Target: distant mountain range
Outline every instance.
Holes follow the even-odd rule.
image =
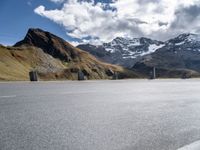
[[[200,69],[200,35],[194,34],[182,34],[177,37],[169,40],[165,42],[159,41],[154,40],[142,37],[143,38],[132,38],[134,39],[126,38],[122,38],[118,37],[109,43],[105,43],[101,45],[96,45],[98,46],[88,44],[82,45],[78,45],[77,47],[86,51],[92,54],[101,60],[114,64],[118,64],[147,76],[152,69],[152,67],[157,67],[157,73],[159,77],[183,77],[181,76],[190,77],[195,77],[199,75]]]
[[[77,80],[77,75],[80,70],[87,79],[112,79],[113,76],[117,71],[119,78],[138,78],[142,76],[133,71],[124,68],[120,66],[110,64],[102,62],[98,60],[92,55],[88,53],[73,46],[64,40],[57,36],[53,34],[43,30],[39,29],[29,29],[25,37],[22,41],[18,42],[12,47],[7,47],[0,45],[0,80],[27,80],[29,79],[28,75],[30,70],[35,70],[38,72],[40,79],[44,80],[61,79],[68,79]]]
[[[150,39],[145,37],[139,38],[124,38],[118,37],[111,41],[111,42],[100,45],[96,45],[86,44],[75,47],[70,44],[61,38],[49,32],[38,29],[29,29],[25,37],[22,41],[17,42],[14,46],[8,47],[0,45],[0,80],[29,80],[28,73],[32,70],[36,70],[41,80],[55,80],[66,79],[77,80],[78,74],[81,71],[87,79],[111,79],[117,75],[120,79],[129,78],[148,78],[154,67],[156,68],[156,76],[162,78],[181,78],[200,77],[200,36],[195,34],[182,34],[177,37],[164,42]]]
[[[101,45],[92,45],[88,44],[78,45],[77,47],[83,50],[87,51],[95,56],[101,60],[114,64],[122,65],[123,66],[129,68],[133,66],[138,60],[140,58],[145,55],[150,54],[154,52],[159,48],[163,47],[164,46],[164,42],[154,40],[150,40],[152,39],[141,37],[143,38],[132,38],[134,39],[118,37],[108,43],[104,43]]]

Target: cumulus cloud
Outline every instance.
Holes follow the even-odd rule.
[[[138,37],[143,36],[152,37],[156,39],[160,39],[165,40],[170,37],[183,32],[197,32],[199,31],[200,9],[200,0],[132,0],[114,0],[109,3],[96,2],[93,0],[68,0],[64,2],[62,9],[47,10],[45,6],[41,6],[37,7],[34,11],[39,15],[48,18],[62,26],[66,29],[66,34],[74,38],[77,38],[83,42],[107,42],[118,36]],[[53,1],[63,1],[61,0],[50,0]]]

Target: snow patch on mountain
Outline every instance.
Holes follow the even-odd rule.
[[[153,40],[146,38],[132,38],[134,39],[126,38],[122,38],[118,37],[109,43],[104,43],[103,45],[106,51],[110,52],[111,53],[118,53],[122,55],[124,59],[132,58],[136,58],[141,56],[155,52],[158,49],[164,46],[164,45],[162,42]]]
[[[186,34],[182,34],[177,37],[173,39],[170,39],[167,43],[168,45],[175,44],[177,46],[183,45],[186,44],[192,44],[199,43],[200,41],[200,35],[196,34],[192,34],[188,33]]]
[[[182,45],[186,42],[184,41],[177,43],[174,44],[178,46],[178,45]]]
[[[158,49],[164,46],[164,44],[159,45],[153,44],[149,46],[149,50],[148,53],[152,53],[156,51]]]
[[[188,37],[188,41],[200,41],[200,35],[194,34],[190,34]]]

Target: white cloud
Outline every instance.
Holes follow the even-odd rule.
[[[69,43],[76,47],[77,46],[80,44],[82,44],[76,41],[72,41]]]
[[[109,41],[118,36],[130,36],[134,37],[143,36],[153,37],[159,39],[166,39],[170,37],[170,32],[172,34],[182,32],[178,29],[174,30],[172,26],[177,20],[178,15],[177,14],[178,11],[193,6],[200,6],[200,0],[135,0],[113,0],[111,4],[99,3],[95,4],[93,0],[89,1],[67,0],[61,9],[46,10],[44,6],[37,7],[34,11],[38,14],[51,20],[61,25],[65,28],[68,35],[72,37],[81,39],[84,41],[90,37],[92,42],[102,41],[105,42]],[[195,25],[193,29],[187,28],[187,30],[197,30]],[[50,0],[55,2],[58,1],[63,1],[61,0]],[[108,6],[111,9],[107,9]]]
[[[65,1],[66,0],[49,0],[52,2],[57,3],[61,3]]]

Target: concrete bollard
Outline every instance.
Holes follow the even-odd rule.
[[[36,71],[30,71],[29,74],[30,81],[38,81],[38,76]]]
[[[119,79],[118,74],[117,72],[114,72],[112,79],[113,80],[118,80]]]
[[[156,69],[157,68],[153,67],[151,72],[150,73],[150,78],[148,79],[156,79]]]
[[[82,71],[78,71],[78,80],[85,80],[84,73]]]
[[[156,69],[157,68],[153,67],[153,79],[156,79]]]

